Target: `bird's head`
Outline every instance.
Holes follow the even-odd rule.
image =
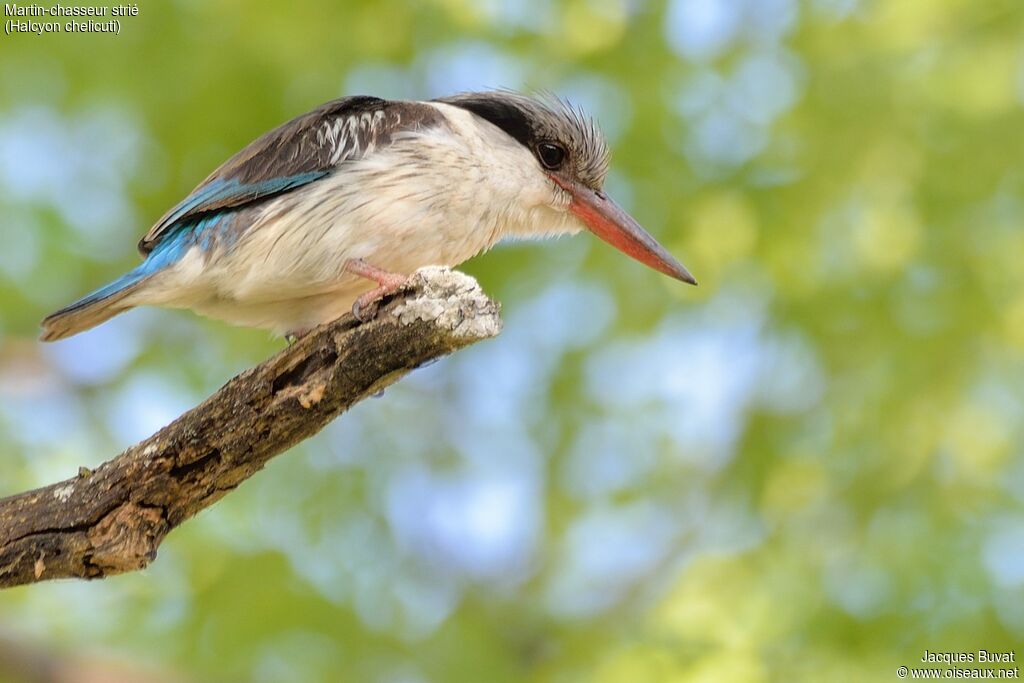
[[[603,191],[610,156],[606,140],[595,122],[580,110],[557,98],[539,100],[509,91],[495,91],[483,93],[467,93],[439,100],[466,109],[497,126],[527,149],[550,184],[552,208],[568,212],[585,228],[624,253],[660,272],[687,283],[697,284],[691,273]]]

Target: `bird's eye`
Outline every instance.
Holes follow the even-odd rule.
[[[548,142],[543,142],[538,144],[536,149],[538,157],[544,167],[550,170],[557,170],[564,162],[566,155],[565,149],[560,145]]]

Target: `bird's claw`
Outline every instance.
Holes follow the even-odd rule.
[[[406,276],[383,270],[370,265],[361,259],[349,259],[344,265],[345,270],[357,275],[377,282],[378,287],[363,294],[357,298],[352,307],[353,318],[361,322],[367,322],[375,316],[383,299],[401,289],[408,280]]]
[[[371,298],[365,294],[356,299],[352,307],[352,315],[357,321],[365,323],[374,318],[379,309],[380,301],[383,295],[378,295]],[[366,294],[377,295],[377,289]]]

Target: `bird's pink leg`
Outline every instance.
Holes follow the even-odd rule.
[[[358,276],[377,282],[378,287],[363,294],[353,303],[352,312],[355,318],[361,321],[365,321],[372,318],[381,299],[399,290],[408,280],[407,276],[387,271],[373,266],[361,259],[348,259],[343,266],[343,270]]]

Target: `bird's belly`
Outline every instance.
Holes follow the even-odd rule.
[[[202,315],[243,326],[267,329],[279,335],[299,332],[336,319],[350,311],[355,300],[363,290],[352,288],[325,293],[274,301],[236,300],[211,298],[189,303],[188,307]]]
[[[375,287],[376,283],[346,272],[343,266],[348,259],[362,259],[379,268],[406,275],[425,265],[455,266],[492,245],[497,232],[489,227],[485,208],[449,195],[443,203],[427,200],[440,188],[418,186],[414,180],[398,188],[371,188],[370,198],[352,196],[349,182],[330,183],[271,201],[235,244],[219,246],[213,252],[188,254],[176,269],[176,281],[168,288],[177,298],[164,304],[190,308],[204,315],[242,325],[272,329],[281,332],[312,327],[334,319],[347,312],[358,295]]]

